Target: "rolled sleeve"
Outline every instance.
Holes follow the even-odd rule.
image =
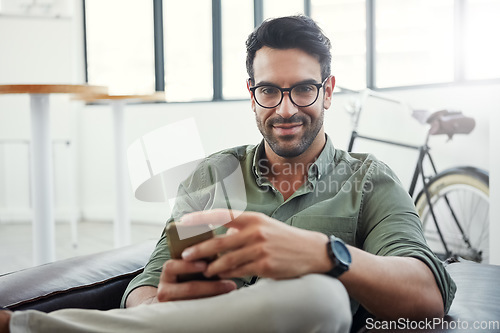
[[[364,222],[360,231],[364,239],[362,247],[365,251],[376,255],[388,256],[412,257],[420,260],[426,264],[432,272],[442,296],[445,313],[447,313],[454,298],[456,286],[441,262],[430,249],[425,240],[421,223],[412,200],[395,175],[386,165],[379,161],[374,161],[367,174],[367,188],[371,190],[364,193],[362,209],[360,213]]]

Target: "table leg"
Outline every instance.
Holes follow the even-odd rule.
[[[115,186],[116,196],[114,226],[114,241],[115,247],[121,247],[130,244],[130,221],[128,208],[129,188],[129,180],[127,166],[124,127],[124,113],[125,101],[112,101],[114,117],[115,169]]]
[[[34,264],[38,265],[54,261],[55,259],[55,232],[53,208],[54,207],[53,182],[52,147],[50,133],[50,121],[49,98],[49,94],[30,94],[31,104],[31,181],[33,216],[33,242]]]

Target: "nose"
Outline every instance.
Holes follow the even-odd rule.
[[[297,106],[293,104],[290,98],[289,93],[290,92],[284,92],[282,102],[276,108],[276,113],[282,117],[286,119],[290,118],[291,117],[298,112],[298,110]]]

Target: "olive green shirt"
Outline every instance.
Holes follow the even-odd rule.
[[[263,175],[269,167],[265,162],[264,146],[263,142],[256,146],[242,146],[222,151],[205,158],[187,180],[181,183],[171,217],[166,223],[176,220],[186,213],[217,208],[229,208],[260,212],[294,227],[321,232],[327,235],[335,235],[351,245],[373,254],[383,256],[413,257],[422,260],[431,270],[441,292],[446,313],[454,297],[456,286],[442,264],[428,247],[424,238],[420,221],[411,198],[390,168],[370,154],[349,153],[334,148],[328,135],[326,145],[317,160],[310,165],[303,166],[308,173],[308,179],[294,194],[285,201],[282,195]],[[133,279],[124,294],[122,307],[130,291],[141,286],[158,286],[163,263],[170,258],[164,231],[143,273]],[[240,287],[248,284],[249,278],[234,279]],[[359,304],[351,298],[351,308],[354,315]],[[291,166],[280,172],[298,172]],[[224,233],[227,229],[221,226],[215,232]]]

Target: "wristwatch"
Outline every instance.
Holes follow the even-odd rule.
[[[348,249],[345,244],[341,239],[334,236],[330,236],[330,240],[327,244],[327,252],[329,257],[333,264],[333,269],[325,273],[328,275],[336,278],[348,270],[351,263],[352,262],[351,255]]]

